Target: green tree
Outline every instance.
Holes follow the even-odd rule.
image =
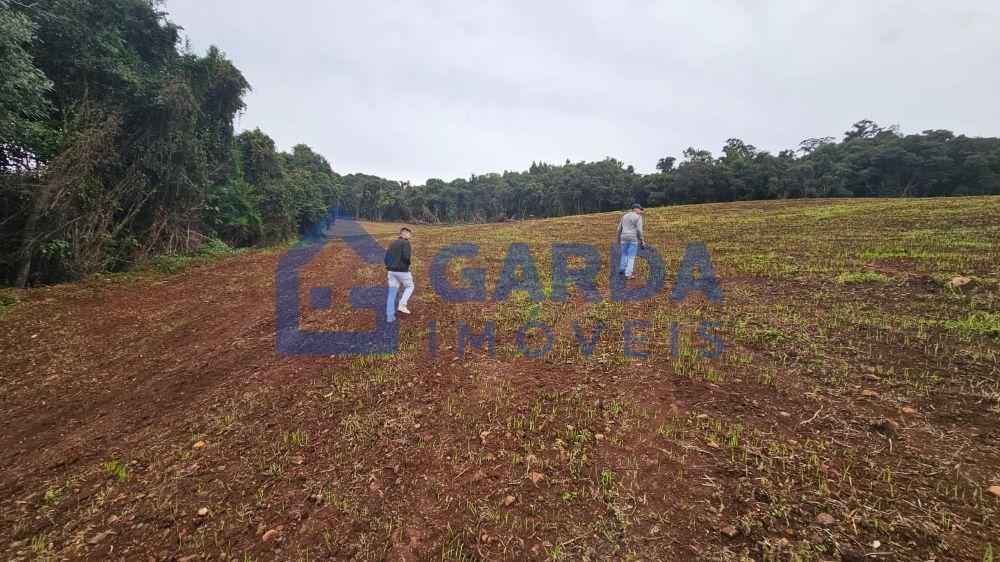
[[[31,54],[28,50],[36,41],[36,25],[28,17],[11,9],[8,0],[0,0],[0,67],[3,71],[0,75],[0,157],[4,170],[26,170],[34,167],[36,153],[45,131],[40,128],[38,121],[44,118],[50,107],[46,94],[51,90],[52,84],[40,69],[36,68]]]

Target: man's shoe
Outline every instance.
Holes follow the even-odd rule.
[[[392,323],[396,321],[396,318],[394,317],[387,317],[387,323]]]
[[[624,276],[625,274],[624,270],[620,270],[619,273],[620,276]]]
[[[401,305],[396,310],[405,314],[409,315],[410,313],[409,309],[405,306]]]

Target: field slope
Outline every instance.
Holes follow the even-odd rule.
[[[202,263],[172,275],[145,273],[12,293],[20,302],[0,311],[0,554],[1,558],[182,559],[527,559],[887,559],[992,560],[1000,546],[1000,295],[1000,197],[920,200],[824,200],[706,205],[653,209],[646,214],[647,236],[674,276],[688,242],[706,242],[726,300],[711,303],[700,292],[679,303],[668,299],[670,284],[655,298],[641,303],[587,302],[575,288],[567,302],[532,302],[522,295],[504,302],[449,303],[433,294],[428,281],[429,259],[446,242],[479,242],[480,258],[462,265],[485,267],[491,290],[510,242],[528,242],[548,293],[553,243],[592,243],[603,249],[605,264],[597,286],[607,295],[607,250],[618,215],[604,214],[496,225],[414,229],[416,293],[401,327],[401,352],[387,357],[285,357],[274,352],[274,272],[280,251],[257,251]],[[346,310],[348,286],[384,283],[384,270],[361,262],[335,241],[303,273],[303,303],[313,283],[333,286],[333,311],[302,310],[309,329],[366,329],[372,314]],[[543,358],[521,357],[514,338],[517,327],[532,320],[552,326],[553,349]],[[454,334],[460,321],[480,332],[491,321],[496,329],[495,357],[480,349],[459,356]],[[725,351],[713,359],[698,355],[709,346],[697,328],[717,320]],[[649,357],[623,356],[623,323],[649,321],[634,347]],[[581,355],[574,326],[588,339],[599,322],[605,327],[592,356]],[[437,354],[428,355],[428,324],[434,320],[438,335]],[[377,224],[379,241],[390,242],[395,228]],[[545,338],[534,331],[525,343],[538,350]],[[676,354],[671,353],[671,326],[677,323]],[[961,275],[969,282],[953,288],[945,283]]]

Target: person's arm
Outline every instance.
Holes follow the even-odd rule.
[[[411,259],[411,244],[407,241],[403,246],[401,256],[401,262],[407,269],[410,265]]]
[[[640,246],[644,246],[643,229],[642,231],[643,224],[643,220],[640,214],[636,223],[636,228],[637,236]]]
[[[619,245],[621,242],[621,236],[623,228],[623,224],[624,218],[622,218],[619,222],[616,233],[616,241]]]

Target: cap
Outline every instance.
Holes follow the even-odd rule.
[[[631,205],[631,209],[634,210],[643,210],[643,208],[640,204],[636,203],[635,203]]]

